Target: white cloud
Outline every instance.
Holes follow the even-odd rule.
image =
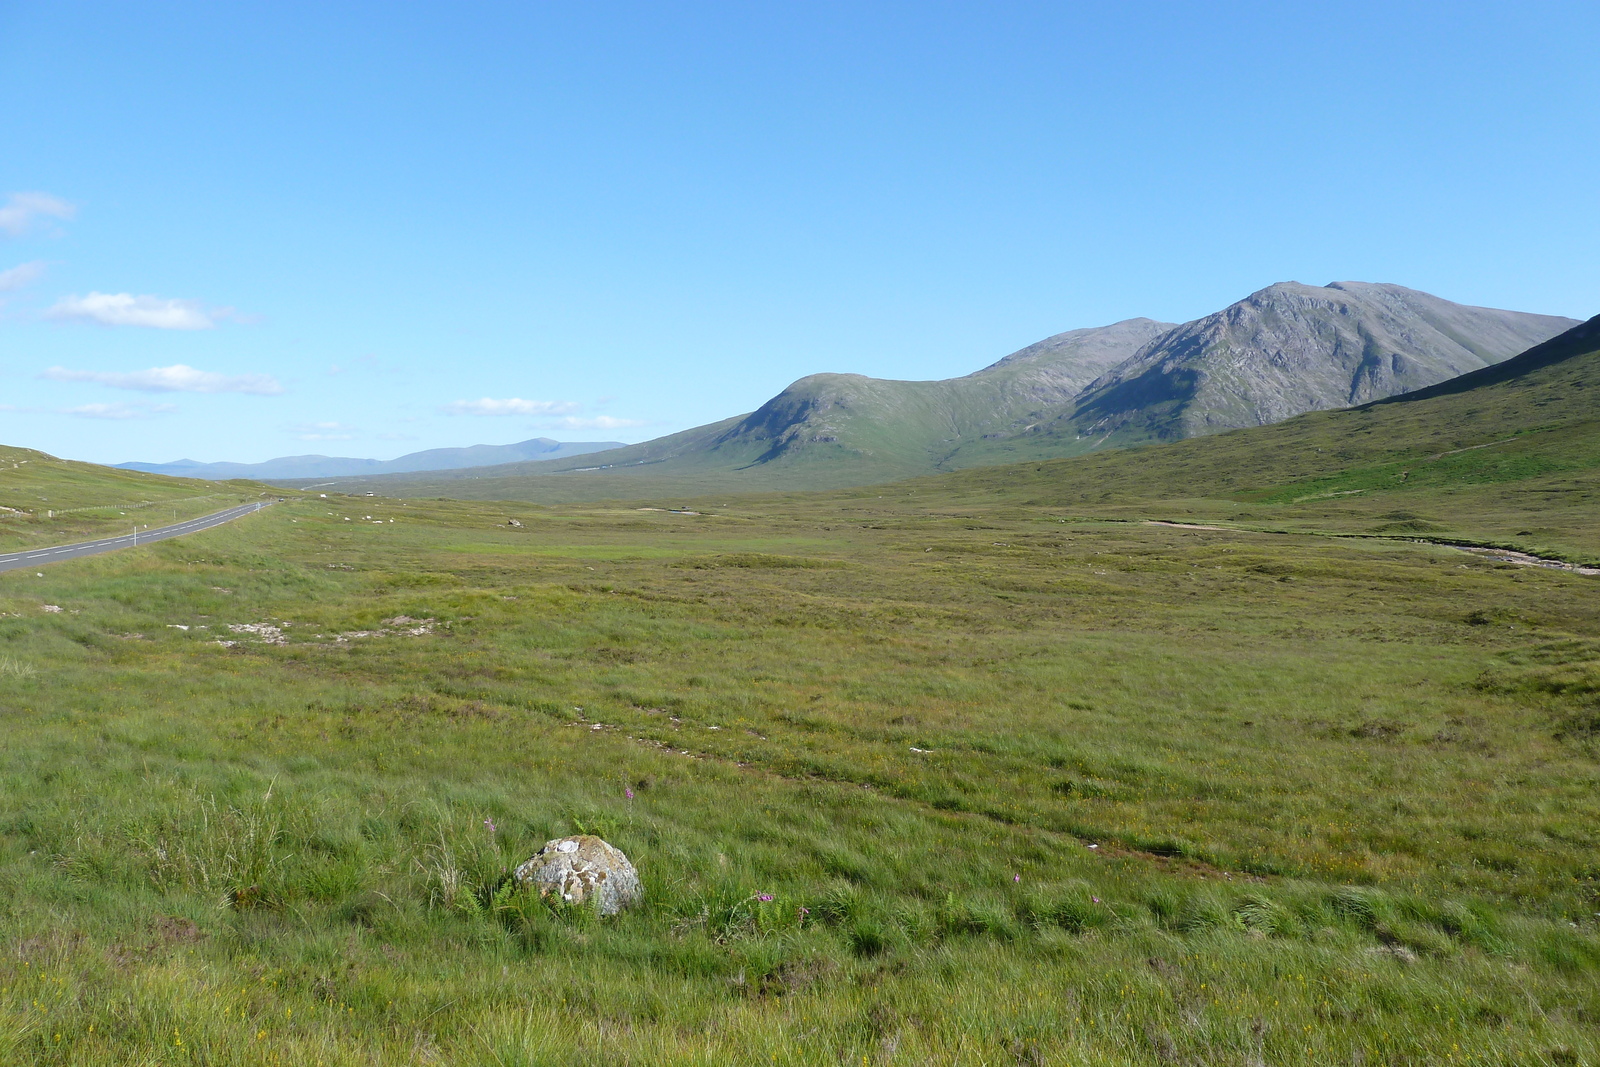
[[[70,220],[76,214],[76,208],[66,201],[49,194],[33,192],[10,193],[4,206],[0,206],[0,234],[11,237],[20,237],[32,231],[40,219]]]
[[[355,439],[355,428],[336,422],[319,422],[302,424],[294,428],[297,439],[305,441],[339,441]]]
[[[115,388],[151,392],[239,393],[257,395],[277,395],[283,392],[282,386],[272,376],[254,373],[232,376],[203,371],[181,364],[127,373],[80,371],[55,366],[43,372],[40,378],[69,382],[91,382]]]
[[[451,415],[500,416],[542,416],[561,415],[578,410],[578,404],[565,401],[531,401],[518,398],[499,399],[483,398],[478,400],[459,400],[443,405],[440,409],[443,413]]]
[[[54,414],[78,417],[116,420],[149,418],[178,411],[176,405],[161,403],[139,403],[129,404],[115,402],[111,403],[95,403],[54,409],[32,406],[0,405],[0,412],[24,414]]]
[[[8,269],[0,271],[0,292],[7,292],[22,288],[41,276],[45,270],[45,263],[41,261],[30,261]]]
[[[217,320],[234,314],[231,308],[204,308],[198,301],[147,295],[91,292],[85,297],[73,295],[64,297],[45,312],[48,318],[85,321],[107,326],[137,326],[160,329],[197,330],[214,328]]]
[[[116,402],[114,403],[92,403],[69,408],[57,409],[59,413],[78,417],[116,420],[148,418],[177,411],[176,406],[169,404],[138,404],[132,405]]]
[[[567,430],[594,429],[618,429],[645,426],[645,422],[641,420],[619,418],[605,415],[591,417],[565,417],[554,421],[550,424],[555,428]]]

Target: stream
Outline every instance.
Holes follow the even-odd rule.
[[[1461,551],[1497,561],[1519,565],[1561,570],[1587,576],[1600,576],[1600,567],[1587,566],[1505,549],[1466,545],[1452,542],[1400,537],[1378,537],[1374,535],[1332,535],[1337,536],[1370,536],[1378,539],[1437,545]],[[1145,524],[1172,528],[1218,532],[1263,534],[1273,532],[1212,525],[1155,520],[1145,520]]]

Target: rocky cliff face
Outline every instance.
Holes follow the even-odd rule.
[[[1145,345],[1131,358],[1094,382],[1078,397],[1071,419],[1081,436],[1103,437],[1113,443],[1142,438],[1170,439],[1280,421],[1306,411],[1350,406],[1411,391],[1505,360],[1575,325],[1577,320],[1460,305],[1396,285],[1346,282],[1320,287],[1289,282],[1272,285],[1219,312],[1175,328]]]

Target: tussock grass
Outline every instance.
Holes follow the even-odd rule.
[[[1505,566],[1439,546],[1150,527],[1039,507],[779,499],[684,516],[602,508],[524,511],[515,530],[497,504],[335,499],[293,502],[192,539],[0,578],[0,638],[15,663],[50,665],[30,677],[0,672],[0,1058],[29,1063],[1069,1063],[1589,1062],[1600,1015],[1595,741],[1570,724],[1588,710],[1600,612],[1588,578]],[[611,839],[641,867],[645,905],[612,921],[539,900],[508,873],[549,838],[581,830]],[[435,621],[422,635],[377,632],[399,615]],[[228,626],[278,625],[282,645]],[[343,523],[352,506],[396,523]]]
[[[24,681],[36,678],[38,674],[37,668],[30,664],[9,656],[0,656],[0,678],[15,681]]]

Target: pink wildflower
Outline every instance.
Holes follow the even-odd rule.
[[[495,823],[492,818],[486,818],[483,822],[489,833],[494,834],[498,831]]]

